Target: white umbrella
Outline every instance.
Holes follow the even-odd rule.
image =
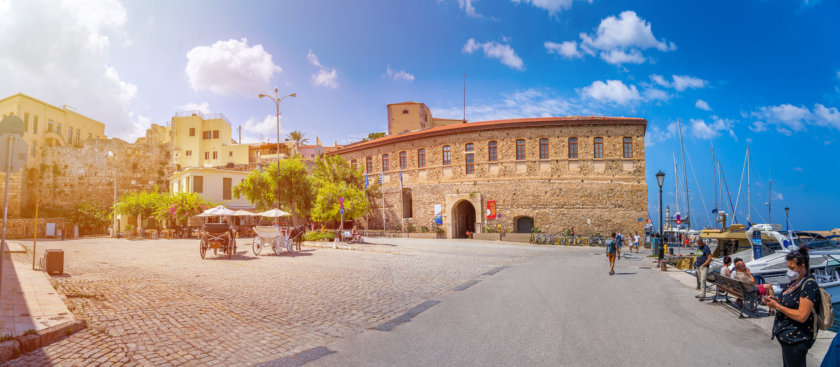
[[[235,212],[234,216],[256,216],[260,214],[250,212],[245,210],[239,210]]]
[[[235,212],[227,208],[222,205],[206,210],[198,216],[204,217],[217,216],[231,216],[235,214]]]
[[[290,214],[284,211],[275,208],[270,210],[259,213],[257,214],[264,217],[272,217],[272,218],[276,217],[280,217],[290,215]]]

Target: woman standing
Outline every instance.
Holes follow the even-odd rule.
[[[821,300],[817,282],[809,271],[808,247],[804,245],[797,250],[792,251],[785,257],[788,269],[787,275],[790,284],[780,297],[766,297],[765,302],[770,309],[778,310],[776,314],[772,334],[777,339],[781,346],[784,366],[806,366],[806,358],[808,350],[812,347],[815,341],[814,318],[812,311],[814,307]]]

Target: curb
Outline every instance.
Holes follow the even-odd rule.
[[[10,340],[0,343],[0,364],[16,358],[20,355],[51,344],[84,329],[86,324],[82,321],[73,321],[38,331],[33,334],[22,335]]]

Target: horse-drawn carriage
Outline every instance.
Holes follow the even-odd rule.
[[[287,227],[287,228],[271,226],[258,226],[254,227],[255,236],[252,243],[252,250],[255,255],[259,255],[263,247],[271,247],[274,252],[277,256],[281,255],[282,249],[286,248],[287,252],[292,252],[294,249],[294,241],[300,237],[306,230],[306,225],[300,225],[295,227]]]
[[[236,253],[236,237],[231,227],[228,223],[207,223],[203,225],[201,234],[200,249],[201,258],[204,259],[208,250],[212,249],[215,256],[220,252],[227,255],[229,260]]]

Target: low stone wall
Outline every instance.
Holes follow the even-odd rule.
[[[530,243],[532,234],[528,233],[503,233],[501,239],[502,241],[515,242]]]
[[[6,238],[13,239],[23,239],[27,238],[31,239],[33,237],[35,225],[35,218],[24,218],[22,219],[7,219],[7,227]],[[62,229],[66,227],[66,237],[68,238],[72,237],[72,228],[71,223],[62,218],[38,218],[38,238],[44,238],[46,234],[46,223],[56,223],[56,234],[58,229]]]
[[[478,240],[499,241],[501,240],[501,233],[474,233],[472,238]]]

